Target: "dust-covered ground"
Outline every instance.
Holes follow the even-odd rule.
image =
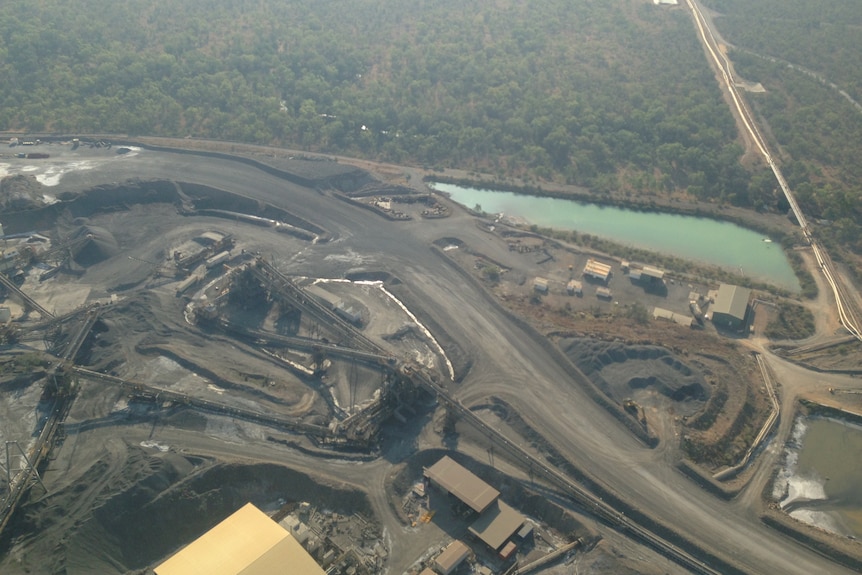
[[[692,294],[704,295],[711,286],[686,279],[650,292],[615,270],[614,298],[597,300],[594,289],[580,298],[564,294],[565,283],[592,255],[535,242],[508,243],[461,212],[435,222],[391,221],[336,197],[337,191],[323,185],[315,188],[219,160],[137,150],[120,161],[101,150],[84,169],[52,173],[55,203],[15,215],[11,231],[42,230],[59,248],[50,265],[66,260],[56,276],[33,270],[24,278],[23,289],[57,315],[99,302],[98,317],[73,361],[100,374],[117,376],[149,392],[143,395],[96,376],[80,376],[75,401],[42,472],[46,488],[32,487],[2,540],[2,573],[144,572],[218,519],[243,498],[272,510],[282,502],[306,497],[379,524],[390,572],[408,572],[424,555],[446,542],[447,532],[434,522],[416,531],[393,509],[399,498],[388,486],[412,453],[450,447],[445,427],[417,405],[400,410],[404,423],[389,422],[370,452],[327,451],[305,436],[160,397],[158,389],[237,409],[290,418],[325,428],[374,396],[385,370],[310,347],[292,350],[284,338],[300,337],[335,346],[348,341],[318,319],[299,314],[265,286],[245,285],[257,297],[230,300],[242,269],[261,256],[305,286],[319,277],[337,281],[321,285],[358,314],[356,330],[393,357],[428,367],[467,405],[478,408],[498,393],[525,422],[539,426],[564,461],[571,458],[635,504],[712,551],[760,571],[765,564],[790,572],[812,572],[825,561],[764,530],[752,513],[717,502],[671,468],[676,445],[668,439],[654,453],[637,442],[619,422],[602,414],[549,350],[560,341],[602,340],[576,349],[575,364],[615,353],[622,360],[594,362],[595,386],[615,402],[633,398],[649,429],[670,440],[681,423],[707,435],[727,454],[743,449],[765,401],[752,359],[739,349],[735,335],[642,321],[642,308],[658,306],[686,314]],[[551,572],[680,572],[671,564],[569,504],[578,524],[604,537],[592,551],[565,558]],[[9,306],[23,327],[19,348],[63,353],[88,314],[38,328],[26,325],[43,317]],[[181,274],[179,262],[209,233],[234,237],[227,259],[209,266],[205,258]],[[492,455],[491,467],[505,469],[498,479],[512,493],[528,472]],[[19,414],[36,414],[10,435],[34,433],[39,414],[34,381]],[[503,282],[477,290],[449,261],[483,283],[488,262],[498,264]],[[457,450],[480,462],[490,456],[477,437],[457,440]],[[531,281],[538,274],[552,278],[554,293],[535,299]],[[362,186],[353,171],[334,166],[319,183],[344,179]],[[180,291],[184,273],[202,274],[197,284]],[[548,339],[538,344],[520,322],[524,319]],[[126,181],[128,165],[153,179]],[[415,315],[407,312],[387,293],[401,295]],[[457,356],[451,364],[444,355],[451,341]],[[181,524],[156,532],[166,518]],[[197,184],[172,181],[178,173]]]

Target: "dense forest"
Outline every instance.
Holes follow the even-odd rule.
[[[760,208],[778,207],[773,177],[761,167],[744,169],[735,124],[701,48],[687,9],[655,6],[650,0],[433,0],[277,0],[116,1],[100,0],[6,0],[0,7],[0,130],[206,137],[277,145],[432,167],[457,167],[496,175],[581,184],[600,192],[618,190],[634,194],[687,193],[694,198]],[[855,0],[704,0],[716,13],[718,28],[733,45],[731,56],[743,77],[766,85],[767,93],[747,96],[768,125],[768,132],[807,213],[829,223],[818,228],[827,243],[846,245],[862,255],[862,211],[860,207],[862,108],[851,103],[862,101],[862,3]]]
[[[767,91],[762,94],[749,94],[748,99],[769,128],[774,146],[779,151],[788,181],[793,188],[804,211],[821,222],[816,231],[833,250],[833,255],[841,254],[835,249],[845,245],[853,252],[844,254],[859,274],[862,269],[862,161],[862,40],[862,2],[856,0],[706,0],[706,4],[719,13],[715,20],[720,31],[733,48],[730,54],[738,73],[747,80],[761,82]]]
[[[115,1],[99,0],[6,0],[0,7],[0,129],[211,137],[229,140],[276,144],[434,167],[446,166],[586,185],[595,189],[653,193],[681,190],[700,198],[755,206],[771,202],[772,185],[742,169],[735,125],[706,61],[686,9],[654,6],[651,1],[528,0],[278,0]]]
[[[712,0],[701,1],[721,15],[716,21],[724,37],[736,47],[794,64],[816,72],[845,90],[857,101],[862,101],[862,21],[862,3],[855,0]]]

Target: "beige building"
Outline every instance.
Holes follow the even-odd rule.
[[[271,575],[275,573],[289,573],[293,575],[325,575],[323,570],[289,532],[249,502],[240,509],[154,569],[156,575]]]
[[[514,534],[520,530],[526,520],[524,516],[503,501],[498,499],[484,511],[481,516],[468,528],[469,533],[484,543],[492,549],[499,552]]]
[[[711,319],[714,324],[733,330],[742,330],[748,317],[749,305],[751,299],[752,289],[721,283],[714,303],[711,307]]]
[[[449,457],[445,456],[435,464],[424,471],[425,475],[434,486],[452,495],[478,513],[482,512],[487,508],[499,497],[500,493],[485,482]]]
[[[463,542],[456,540],[446,547],[435,560],[435,569],[442,575],[449,575],[470,555],[470,550]]]
[[[585,276],[591,277],[602,282],[607,282],[611,274],[611,266],[590,258],[588,260],[583,272]]]

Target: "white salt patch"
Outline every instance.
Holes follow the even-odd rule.
[[[157,449],[159,451],[163,453],[169,451],[170,447],[167,445],[161,444],[155,441],[143,441],[139,443],[142,447],[149,448]]]
[[[799,452],[807,429],[803,418],[799,417],[794,425],[791,436],[787,443],[784,466],[779,471],[773,486],[773,498],[780,500],[787,493],[789,493],[789,483],[794,476],[798,465]]]
[[[148,368],[150,372],[150,381],[161,379],[170,379],[178,372],[182,373],[186,371],[175,361],[167,357],[160,356],[148,362]]]
[[[816,511],[808,509],[798,509],[790,513],[790,516],[802,522],[825,530],[837,534],[841,534],[841,531],[833,518],[827,513],[820,511]]]
[[[801,500],[805,501],[822,500],[826,500],[825,488],[824,484],[817,480],[810,478],[805,478],[797,476],[791,476],[787,483],[787,496],[780,504],[782,508],[794,501]]]
[[[93,169],[94,165],[89,161],[79,161],[63,164],[48,166],[43,173],[35,176],[36,180],[46,186],[51,187],[59,185],[61,179],[65,174],[76,171],[83,171]]]
[[[168,371],[174,370],[178,370],[182,369],[179,363],[170,358],[164,356],[160,356],[153,361],[161,368]]]
[[[49,168],[45,173],[41,174],[35,176],[36,180],[43,185],[50,187],[53,187],[58,185],[61,179],[62,173],[59,173],[55,170]]]
[[[119,154],[115,157],[118,159],[128,158],[137,156],[142,150],[142,148],[133,146],[121,146],[128,149],[131,151],[124,154]]]

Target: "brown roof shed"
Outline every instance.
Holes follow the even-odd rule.
[[[447,456],[444,457],[425,471],[425,476],[429,478],[433,484],[453,495],[474,510],[480,513],[499,497],[499,492],[474,474]]]
[[[469,528],[469,532],[494,550],[499,550],[508,539],[519,530],[526,520],[524,516],[501,500],[496,500]]]
[[[456,540],[446,547],[435,560],[435,566],[441,575],[448,575],[458,567],[468,556],[470,552],[470,548],[460,540]]]

